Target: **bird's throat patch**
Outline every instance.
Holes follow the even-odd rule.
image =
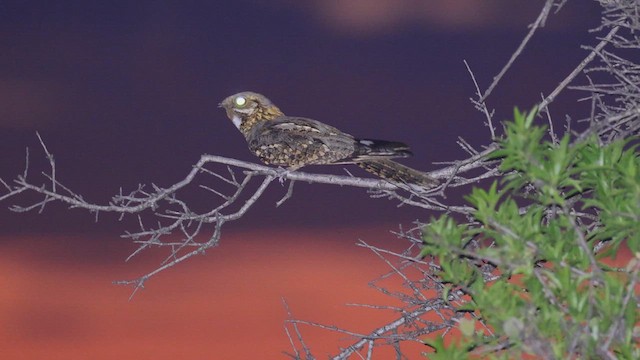
[[[236,128],[240,129],[240,127],[242,123],[242,119],[237,115],[233,115],[232,120],[233,124],[237,127]]]

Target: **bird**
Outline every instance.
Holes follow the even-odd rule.
[[[413,155],[406,143],[394,141],[367,139],[359,139],[322,122],[308,118],[286,115],[270,100],[262,94],[249,91],[245,91],[226,97],[219,105],[238,130],[243,134],[250,150],[254,154],[265,164],[286,167],[290,172],[309,165],[318,165],[355,164],[371,174],[390,182],[431,188],[437,186],[439,182],[425,173],[403,165],[390,159],[408,157]]]

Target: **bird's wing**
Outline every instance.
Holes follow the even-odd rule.
[[[341,131],[334,127],[315,120],[301,117],[282,116],[275,119],[264,124],[265,128],[270,128],[274,130],[279,130],[295,132],[312,136],[340,136],[352,139],[354,137]]]
[[[296,117],[283,116],[272,120],[262,122],[254,126],[248,140],[250,149],[256,153],[262,154],[263,160],[268,163],[293,167],[316,164],[332,164],[351,157],[356,146],[354,138],[350,135],[344,133],[333,127],[311,119]]]
[[[261,133],[287,143],[307,143],[311,145],[318,146],[324,145],[331,151],[336,151],[345,157],[351,155],[357,145],[353,136],[343,132],[334,127],[312,119],[297,117],[282,116],[271,121],[264,122],[261,127]]]

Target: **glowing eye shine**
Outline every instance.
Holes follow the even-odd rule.
[[[245,105],[246,105],[247,101],[245,97],[239,96],[234,100],[236,106],[241,107]]]

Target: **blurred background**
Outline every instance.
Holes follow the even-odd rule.
[[[467,60],[483,90],[509,58],[540,11],[544,1],[475,0],[395,0],[147,1],[41,1],[5,0],[0,5],[0,177],[8,182],[23,171],[26,146],[30,149],[30,175],[33,179],[48,166],[35,135],[38,130],[56,160],[59,181],[91,201],[105,204],[113,194],[152,182],[164,187],[181,180],[204,152],[255,162],[243,138],[216,104],[227,96],[245,89],[263,93],[288,114],[315,118],[356,136],[402,141],[411,145],[415,155],[404,163],[423,170],[438,168],[433,162],[459,160],[467,156],[455,143],[459,135],[476,147],[489,143],[489,130],[483,125],[484,117],[468,102],[476,90],[462,60]],[[154,253],[127,264],[122,261],[135,247],[118,236],[132,227],[106,215],[97,224],[91,214],[57,205],[48,206],[42,213],[16,214],[6,209],[12,202],[0,203],[0,277],[0,351],[12,359],[51,358],[221,358],[225,359],[278,358],[290,348],[283,329],[285,297],[295,316],[366,332],[394,315],[344,307],[345,302],[383,303],[386,299],[365,284],[388,269],[370,253],[353,245],[359,239],[385,246],[401,246],[388,231],[437,214],[370,197],[361,189],[297,183],[293,198],[277,209],[274,204],[287,190],[276,184],[242,220],[227,224],[220,246],[149,281],[147,288],[128,303],[130,289],[111,285],[112,280],[137,277],[159,264]],[[556,86],[587,54],[580,46],[596,43],[588,30],[599,24],[600,9],[597,1],[570,2],[541,29],[487,102],[500,120],[510,118],[514,106],[529,109]],[[320,357],[350,343],[347,337],[309,330],[307,340]],[[589,111],[575,102],[581,94],[565,92],[550,108],[557,119]],[[311,172],[346,174],[342,166],[306,168]],[[28,204],[32,196],[14,198],[15,203]],[[215,199],[194,197],[202,207]],[[366,175],[358,169],[347,169],[357,175]]]

